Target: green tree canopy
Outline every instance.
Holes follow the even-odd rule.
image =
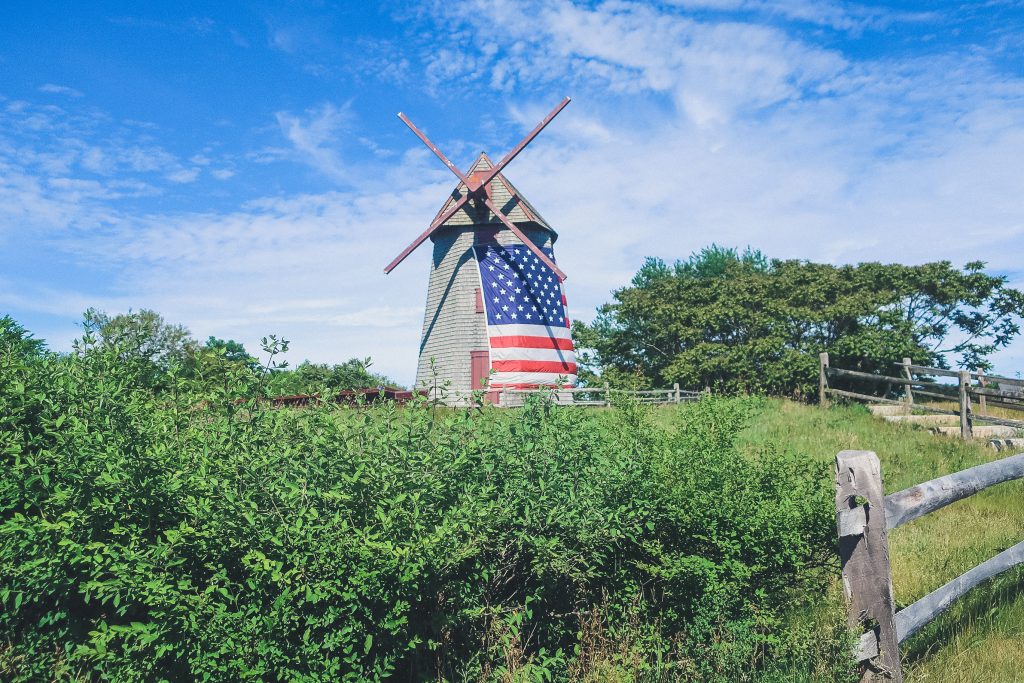
[[[577,323],[573,330],[584,371],[602,375],[605,381],[663,385],[678,382],[684,387],[789,394],[811,392],[817,380],[817,353],[828,350],[835,365],[872,371],[889,371],[893,362],[908,356],[918,363],[948,368],[951,361],[967,369],[990,369],[989,355],[1010,343],[1020,332],[1024,294],[1006,286],[1006,277],[984,273],[985,263],[971,262],[960,269],[945,261],[914,266],[874,263],[839,266],[794,260],[768,259],[756,252],[712,246],[671,265],[649,257],[629,286],[613,292],[613,301],[600,307],[592,325]]]
[[[171,367],[189,368],[200,346],[185,326],[167,323],[161,315],[149,309],[142,309],[112,316],[96,309],[88,309],[83,316],[83,347],[96,346],[116,352],[122,362],[138,366],[138,379],[149,386],[158,387],[164,384]]]
[[[5,315],[0,318],[0,355],[11,354],[20,359],[25,360],[42,357],[47,349],[44,341],[36,338],[9,315]]]
[[[251,369],[255,370],[259,368],[259,360],[248,353],[243,344],[230,339],[226,340],[220,339],[214,336],[210,336],[203,346],[205,349],[221,353],[226,360],[243,364]]]
[[[279,370],[272,373],[268,387],[268,393],[279,395],[313,393],[325,390],[340,390],[387,386],[392,387],[398,386],[394,381],[385,376],[371,372],[372,360],[368,358],[363,359],[353,358],[341,364],[323,364],[304,361],[292,370]]]

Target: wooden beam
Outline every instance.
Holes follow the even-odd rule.
[[[965,441],[970,441],[973,437],[973,423],[971,415],[971,407],[969,390],[971,381],[970,371],[961,371],[958,376],[959,382],[959,409],[961,438]]]
[[[996,484],[1018,479],[1024,479],[1024,453],[979,465],[959,472],[934,479],[889,495],[885,497],[885,513],[887,529],[892,529],[897,527]]]
[[[919,374],[954,377],[959,377],[959,371],[915,365],[909,365],[905,363],[897,363],[898,366],[906,367]],[[1008,384],[1016,386],[1024,386],[1024,379],[1007,377],[994,375],[986,375],[983,373],[970,373],[975,379],[983,375],[988,382],[994,382],[1000,384]]]
[[[896,628],[900,644],[914,634],[951,606],[953,602],[984,581],[1024,562],[1024,540],[989,559],[900,611],[896,616]]]
[[[555,117],[572,100],[567,95],[539,124],[524,137],[522,141],[511,150],[491,169],[486,172],[481,179],[481,185],[487,185],[496,176],[501,172],[503,168],[515,158]]]
[[[864,372],[832,367],[827,367],[826,371],[828,375],[846,376],[870,380],[878,382],[886,382],[906,385],[923,384],[910,379],[880,375]]]
[[[398,112],[398,116],[412,131],[446,166],[451,171],[470,189],[470,181],[427,137],[424,133],[422,133],[402,112]]]
[[[489,196],[484,199],[486,205],[498,219],[522,241],[525,246],[529,249],[547,266],[556,274],[560,282],[564,281],[566,277],[565,273],[555,264],[553,260],[549,257],[537,246],[511,221],[495,206]]]
[[[904,367],[903,369],[904,375],[907,380],[913,380],[912,373],[908,366],[911,365],[911,359],[908,357],[904,357],[903,360]],[[909,384],[904,387],[905,395],[905,399],[908,405],[909,406],[913,406],[914,401],[912,388]]]
[[[861,638],[858,659],[861,664],[861,682],[874,680],[878,677],[899,683],[903,681],[900,664],[889,558],[882,477],[880,463],[875,453],[866,451],[841,451],[836,458],[836,516],[844,591],[847,605],[848,624]]]
[[[823,352],[819,354],[819,404],[823,407],[828,407],[828,389],[827,372],[829,368],[829,356],[827,352]]]

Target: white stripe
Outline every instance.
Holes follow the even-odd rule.
[[[503,336],[527,336],[550,337],[562,339],[571,339],[571,332],[569,328],[560,326],[550,326],[519,324],[488,324],[488,333],[490,337]]]
[[[577,384],[577,375],[560,375],[556,373],[524,372],[495,372],[490,377],[490,386],[495,387],[504,384],[532,384],[555,385],[560,377],[565,378],[565,384],[573,386]]]
[[[569,350],[526,348],[518,347],[502,348],[491,348],[490,355],[491,361],[514,360],[553,361],[576,363],[574,352]]]

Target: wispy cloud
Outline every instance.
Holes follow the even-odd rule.
[[[340,153],[340,136],[353,121],[353,115],[349,104],[338,106],[328,102],[299,115],[284,111],[278,112],[275,116],[282,133],[291,144],[297,157],[333,180],[345,182],[351,180],[351,173],[344,163]]]
[[[38,90],[43,93],[64,95],[69,97],[78,98],[82,97],[83,93],[77,89],[66,86],[49,83],[39,86]]]

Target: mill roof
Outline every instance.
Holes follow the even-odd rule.
[[[532,223],[549,231],[552,235],[552,240],[557,239],[557,233],[539,213],[500,172],[490,182],[490,195],[494,205],[514,223]],[[448,226],[484,225],[489,224],[501,225],[500,221],[481,200],[470,199],[463,207],[449,218],[443,225]],[[441,216],[459,199],[468,192],[465,184],[460,181],[435,217]],[[471,167],[467,175],[486,172],[495,166],[485,153],[481,153]]]

